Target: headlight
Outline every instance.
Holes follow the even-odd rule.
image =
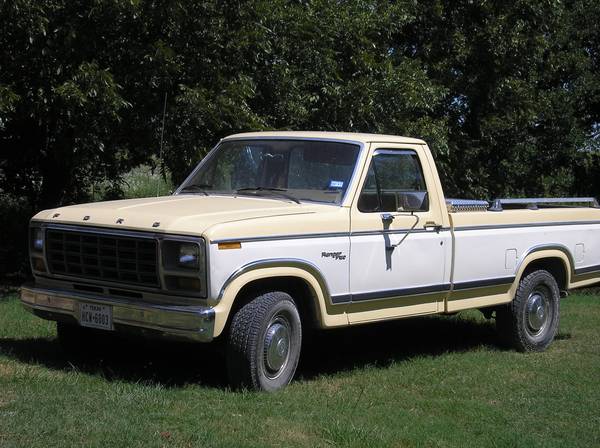
[[[200,259],[199,246],[196,244],[181,244],[179,247],[178,266],[191,269],[198,269],[200,265]]]
[[[191,241],[189,240],[180,241],[173,239],[164,239],[161,244],[162,256],[163,277],[164,285],[167,290],[188,294],[192,296],[206,297],[206,280],[207,276],[205,263],[205,244],[203,239]]]
[[[30,250],[30,257],[31,267],[33,272],[45,273],[47,270],[44,258],[44,232],[43,228],[39,227],[31,227],[30,230],[29,244]]]
[[[44,242],[44,234],[43,229],[35,227],[31,229],[31,247],[33,251],[39,252],[43,252]]]
[[[196,242],[184,241],[180,241],[167,239],[162,242],[163,265],[166,270],[173,271],[178,271],[190,273],[190,271],[201,271],[204,267],[204,246],[203,241]]]

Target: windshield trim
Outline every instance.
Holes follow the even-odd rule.
[[[220,140],[195,167],[192,171],[178,187],[173,193],[173,195],[178,195],[186,183],[193,178],[198,171],[212,158],[219,147],[222,143],[234,141],[261,140],[296,141],[320,141],[351,144],[359,146],[359,152],[358,152],[352,174],[345,192],[339,203],[339,204],[308,200],[297,198],[302,203],[307,202],[339,207],[344,207],[349,195],[350,191],[355,189],[355,183],[359,174],[358,166],[363,159],[362,158],[366,146],[364,142],[348,139],[327,138],[315,137],[290,137],[292,138],[277,136],[263,136],[257,135],[257,136],[233,138],[226,137]],[[181,194],[190,194],[186,192]],[[210,195],[212,193],[206,192]]]

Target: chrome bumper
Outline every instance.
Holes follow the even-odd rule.
[[[215,313],[212,308],[199,306],[175,306],[137,303],[129,300],[106,297],[63,290],[39,288],[32,286],[22,286],[21,291],[21,304],[31,312],[37,311],[67,315],[78,321],[79,315],[79,302],[92,303],[112,306],[113,324],[153,330],[169,336],[203,342],[208,342],[213,339],[214,329]]]

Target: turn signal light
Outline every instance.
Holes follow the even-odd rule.
[[[192,277],[165,276],[165,278],[168,290],[191,291],[195,291],[197,292],[202,290],[202,286],[201,282],[198,278]]]
[[[33,270],[35,271],[42,272],[46,272],[46,266],[44,260],[40,258],[34,257],[32,258],[32,262]]]
[[[241,249],[241,242],[228,242],[226,243],[218,243],[218,249],[220,250],[237,249]]]

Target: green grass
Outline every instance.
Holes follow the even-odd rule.
[[[121,188],[121,192],[119,196],[125,199],[152,197],[169,195],[176,188],[171,181],[171,174],[167,169],[163,177],[158,168],[153,169],[148,165],[139,165],[123,175],[118,182]],[[112,182],[107,181],[93,185],[90,191],[91,201],[102,201],[108,198],[114,199],[111,192]],[[154,160],[156,165],[158,160]]]
[[[124,198],[130,198],[151,197],[159,195],[166,195],[170,194],[174,187],[170,179],[170,173],[167,172],[165,179],[161,174],[158,169],[153,171],[149,166],[141,165],[128,172],[123,178],[124,186]]]
[[[388,324],[321,333],[301,361],[297,381],[279,393],[271,394],[230,391],[226,386],[219,348],[211,346],[179,345],[146,341],[125,343],[109,339],[104,347],[81,359],[65,355],[56,343],[54,325],[25,313],[13,295],[0,300],[0,447],[118,446],[279,447],[347,446],[351,447],[458,446],[588,447],[600,445],[600,296],[575,295],[562,302],[562,318],[559,336],[547,353],[523,354],[499,348],[492,325],[475,312],[462,313],[454,317],[409,319]]]

